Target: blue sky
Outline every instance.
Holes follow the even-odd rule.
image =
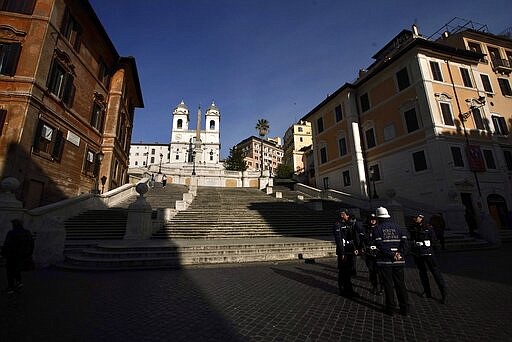
[[[429,36],[456,16],[486,25],[491,33],[499,33],[511,26],[512,0],[480,1],[426,1],[258,0],[89,0],[121,56],[135,56],[138,68],[145,108],[136,110],[132,142],[169,143],[173,109],[184,99],[192,115],[190,127],[195,128],[197,107],[207,108],[214,99],[221,112],[221,129],[222,157],[226,157],[233,145],[255,133],[257,119],[264,118],[270,122],[270,136],[283,136],[286,129],[346,82],[354,80],[359,70],[373,63],[371,57],[402,29],[409,29],[413,23],[417,24],[422,35]]]

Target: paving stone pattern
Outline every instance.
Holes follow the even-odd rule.
[[[383,297],[370,295],[366,269],[362,261],[358,261],[358,274],[353,282],[362,299],[352,300],[338,296],[336,263],[334,259],[321,259],[312,264],[302,261],[263,264],[197,267],[180,270],[127,271],[121,272],[73,272],[57,270],[43,270],[24,274],[25,286],[21,292],[12,295],[0,294],[0,341],[383,341],[512,341],[512,271],[509,266],[512,250],[510,243],[499,250],[447,253],[439,256],[449,290],[448,304],[444,305],[439,302],[439,292],[433,283],[433,293],[437,300],[420,298],[421,287],[416,268],[408,267],[405,272],[413,311],[407,318],[397,315],[390,317],[380,313]],[[1,269],[0,282],[5,285],[5,271]]]

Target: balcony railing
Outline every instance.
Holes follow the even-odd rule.
[[[492,66],[495,71],[502,72],[510,73],[512,70],[512,62],[508,59],[492,59]]]

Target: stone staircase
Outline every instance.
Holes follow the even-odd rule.
[[[198,188],[197,196],[187,210],[180,212],[158,232],[152,237],[156,239],[197,238],[210,239],[234,238],[291,237],[330,236],[334,213],[324,211],[318,212],[307,208],[303,205],[281,199],[274,198],[254,189],[212,188]]]

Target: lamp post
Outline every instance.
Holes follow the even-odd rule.
[[[480,103],[477,105],[471,105],[469,111],[462,113],[460,111],[458,117],[461,122],[463,129],[465,139],[466,147],[466,153],[469,159],[471,155],[471,150],[470,152],[471,147],[468,134],[466,128],[465,123],[471,115],[475,109],[482,108],[485,104],[485,97],[481,96],[475,102]],[[481,197],[481,190],[478,177],[476,169],[473,172],[479,196]],[[471,164],[470,167],[471,169]]]
[[[164,154],[160,153],[160,158],[159,169],[158,173],[161,174],[161,167],[163,155]]]
[[[196,175],[195,166],[195,161],[196,151],[192,151],[192,155],[193,165],[192,175],[194,176]]]
[[[95,194],[99,194],[99,177],[101,165],[101,163],[104,157],[104,153],[100,151],[96,155],[97,164],[96,164],[95,183],[95,187],[94,192]]]
[[[146,157],[146,162],[145,164],[146,168],[149,168],[148,162],[149,152],[145,152],[144,154]]]

